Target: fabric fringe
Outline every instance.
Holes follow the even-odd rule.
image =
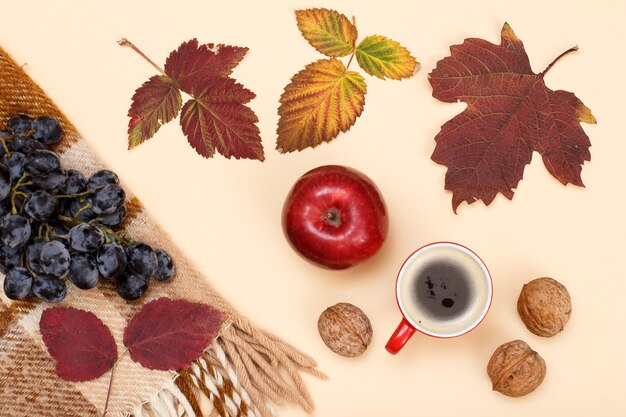
[[[272,334],[255,328],[245,318],[237,317],[232,323],[224,327],[221,333],[203,355],[187,369],[179,372],[177,386],[192,408],[198,404],[198,393],[210,400],[219,417],[273,417],[277,415],[274,405],[293,403],[300,405],[307,412],[312,412],[314,407],[313,401],[299,372],[306,372],[319,378],[326,379],[325,375],[316,369],[316,364],[314,360]],[[203,417],[196,410],[196,416]]]
[[[152,398],[136,407],[127,417],[203,417],[202,413],[198,414],[188,399],[188,393],[181,390],[173,379],[156,394]]]

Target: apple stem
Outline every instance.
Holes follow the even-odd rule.
[[[146,55],[130,41],[125,38],[123,38],[117,42],[120,46],[124,46],[129,47],[132,49],[142,57],[162,74],[162,75],[167,76],[163,69],[162,69]]]
[[[326,222],[329,224],[336,227],[340,227],[342,224],[340,211],[338,209],[334,208],[330,208],[330,209],[326,211],[326,216],[325,214]]]

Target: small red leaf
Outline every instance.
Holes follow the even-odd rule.
[[[109,329],[100,319],[90,312],[73,308],[54,307],[44,311],[40,321],[40,331],[44,342],[50,354],[57,362],[56,372],[59,377],[68,381],[78,382],[87,381],[98,378],[112,368],[117,358],[117,348],[113,337]]]
[[[123,340],[124,344],[128,349],[132,360],[149,369],[166,370],[177,370],[189,366],[191,362],[199,357],[217,334],[222,322],[222,314],[217,310],[205,304],[194,303],[183,300],[174,300],[167,298],[160,298],[146,304],[131,320],[125,330]]]
[[[182,105],[182,100],[180,92],[172,80],[165,76],[153,76],[138,88],[132,98],[132,103],[128,113],[130,117],[128,128],[129,140],[129,150],[149,139],[152,138],[161,126],[176,117]]]
[[[226,77],[231,74],[233,69],[243,59],[249,48],[232,46],[207,44],[199,45],[197,39],[193,39],[180,45],[178,49],[171,52],[166,61],[165,68],[166,74],[175,80],[181,85],[181,89],[186,92],[192,94],[190,87],[209,77],[220,76]]]
[[[234,157],[235,159],[244,158],[264,160],[264,154],[259,130],[256,125],[258,119],[254,112],[244,104],[256,96],[231,78],[212,77],[189,85],[191,94],[194,98],[186,103],[182,108],[180,121],[182,129],[188,139],[190,145],[202,156],[206,158],[212,157],[215,149],[227,158]]]

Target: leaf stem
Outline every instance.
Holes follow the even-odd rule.
[[[167,76],[167,75],[163,69],[162,69],[131,42],[127,39],[123,38],[116,42],[121,46],[124,46],[129,47],[132,49],[142,57],[162,74],[162,75]]]
[[[577,45],[565,51],[558,56],[548,65],[544,71],[539,74],[542,78],[553,66],[553,65],[563,57],[568,54],[572,52],[574,52],[578,50],[578,46]]]
[[[125,350],[118,358],[113,365],[111,371],[108,389],[103,412],[102,417],[105,417],[108,411],[108,406],[112,389],[113,383],[113,378],[115,370],[117,366],[117,365],[128,352],[128,350]]]
[[[346,68],[344,72],[345,73],[348,69],[355,55],[356,49],[355,47],[355,49],[350,57],[346,66]]]

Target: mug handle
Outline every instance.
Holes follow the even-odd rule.
[[[394,355],[398,353],[411,337],[415,333],[416,329],[403,317],[400,323],[390,338],[385,347],[388,352]]]

